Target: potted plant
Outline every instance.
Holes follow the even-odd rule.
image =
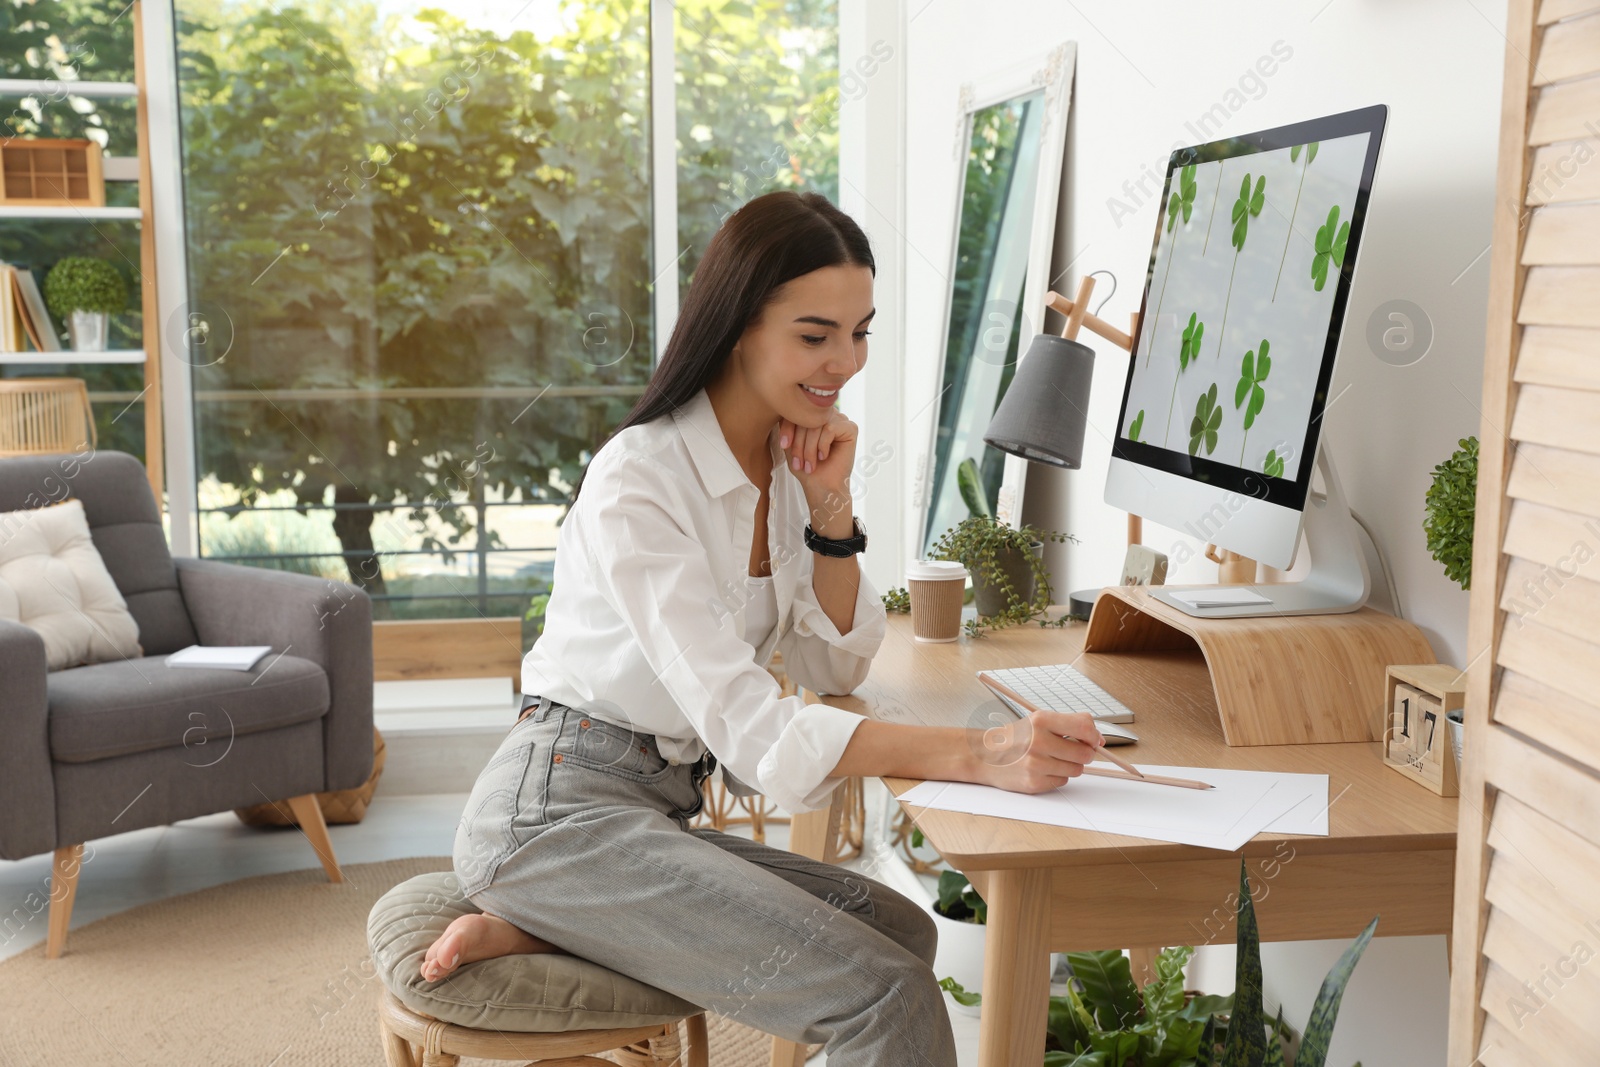
[[[969,457],[957,467],[957,486],[970,515],[956,527],[947,530],[934,547],[930,558],[960,561],[972,574],[975,614],[997,628],[1025,621],[1044,610],[1050,603],[1051,586],[1042,556],[1044,541],[1077,541],[1069,535],[1041,532],[1029,525],[1016,530],[997,520],[992,513],[982,475],[975,460]],[[968,632],[976,636],[983,624],[975,620],[968,624]]]
[[[1466,590],[1470,589],[1479,447],[1476,436],[1460,440],[1458,449],[1446,460],[1434,468],[1432,481],[1425,495],[1425,514],[1423,525],[1429,554],[1444,566],[1446,576]]]
[[[128,303],[127,287],[120,273],[110,263],[93,257],[71,256],[58,261],[46,276],[44,294],[50,311],[66,322],[73,349],[77,351],[103,351],[107,348],[109,316],[126,310]]]
[[[1074,974],[1063,995],[1050,997],[1044,1067],[1211,1067],[1236,1064],[1281,1065],[1292,1052],[1294,1067],[1325,1067],[1331,1038],[1346,986],[1378,923],[1375,917],[1328,972],[1313,1005],[1304,1032],[1298,1035],[1283,1022],[1281,1006],[1275,1020],[1268,1019],[1262,1000],[1263,981],[1259,937],[1246,865],[1241,859],[1235,993],[1226,997],[1202,995],[1183,989],[1183,969],[1194,951],[1192,947],[1165,948],[1157,958],[1154,977],[1141,990],[1133,980],[1129,959],[1119,950],[1065,954]],[[977,1006],[982,998],[947,976],[939,984],[959,1003]]]
[[[1051,602],[1051,585],[1042,555],[1044,542],[1077,541],[1068,534],[1041,531],[1029,524],[1015,529],[988,515],[971,515],[943,534],[930,552],[930,558],[959,561],[972,573],[977,615],[986,623],[997,628],[1023,622],[1043,612]]]
[[[940,873],[937,899],[929,906],[939,933],[934,970],[961,991],[981,992],[986,940],[986,904],[965,876],[955,871],[945,870]],[[979,1015],[978,1000],[951,993],[951,1003],[954,1010],[973,1016]]]

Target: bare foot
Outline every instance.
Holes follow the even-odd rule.
[[[462,965],[486,959],[515,954],[554,953],[564,951],[524,931],[503,919],[486,913],[480,913],[456,918],[429,949],[420,968],[422,977],[428,981],[438,981],[448,976]]]

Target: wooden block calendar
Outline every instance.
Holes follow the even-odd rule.
[[[1397,665],[1388,667],[1386,675],[1386,721],[1383,739],[1383,758],[1387,765],[1443,797],[1458,796],[1458,773],[1447,720],[1448,712],[1465,706],[1466,674],[1445,664],[1420,665]]]

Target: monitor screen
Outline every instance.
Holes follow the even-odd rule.
[[[1304,508],[1345,308],[1387,110],[1378,106],[1174,151],[1169,166],[1112,456],[1297,510]]]

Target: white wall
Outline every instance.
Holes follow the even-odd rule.
[[[1069,193],[1063,213],[1063,261],[1075,264],[1055,288],[1071,293],[1081,271],[1111,269],[1121,286],[1101,314],[1121,325],[1138,306],[1166,157],[1171,147],[1263,128],[1378,102],[1390,104],[1391,116],[1350,304],[1326,427],[1351,504],[1373,527],[1395,570],[1405,613],[1425,630],[1441,659],[1465,665],[1465,595],[1427,554],[1421,529],[1422,499],[1432,467],[1478,427],[1490,215],[1497,142],[1504,9],[1449,0],[1388,4],[1356,0],[1201,5],[1155,0],[1129,4],[1011,0],[909,0],[906,67],[906,410],[915,411],[932,395],[943,336],[938,295],[945,287],[958,174],[951,156],[960,83],[1068,39],[1078,42],[1077,74],[1069,141]],[[1099,354],[1083,470],[1068,474],[1032,468],[1026,515],[1076,534],[1084,543],[1052,558],[1058,589],[1100,585],[1116,580],[1125,546],[1123,515],[1103,503],[1103,480],[1127,362],[1119,349],[1092,338]],[[1401,368],[1381,360],[1367,347],[1366,326],[1379,306],[1396,298],[1417,304],[1433,327],[1432,347],[1420,362]],[[1147,524],[1145,542],[1175,555],[1184,543],[1196,561],[1176,570],[1172,580],[1213,581],[1216,573],[1185,536]],[[921,447],[927,428],[912,427],[908,457]],[[1265,56],[1272,74],[1262,78],[1256,66]],[[1194,133],[1209,112],[1212,132]]]
[[[1167,153],[1174,147],[1376,103],[1388,103],[1391,114],[1348,314],[1326,431],[1353,507],[1370,523],[1392,562],[1406,615],[1424,628],[1442,661],[1466,664],[1466,597],[1428,556],[1420,526],[1431,468],[1478,428],[1491,207],[1496,156],[1505,9],[1473,0],[1255,2],[1218,4],[1036,0],[906,0],[906,412],[917,411],[934,391],[943,338],[939,296],[946,283],[958,173],[951,155],[960,83],[1070,39],[1078,48],[1060,262],[1073,266],[1054,286],[1070,295],[1083,271],[1110,269],[1121,286],[1101,314],[1119,325],[1138,307]],[[1442,938],[1376,941],[1358,970],[1331,1063],[1443,1063],[1445,984]],[[1070,473],[1032,468],[1024,514],[1029,521],[1074,533],[1084,542],[1051,558],[1057,590],[1109,584],[1118,576],[1125,543],[1124,515],[1102,503],[1103,483],[1128,357],[1093,338],[1099,356],[1083,470]],[[1404,368],[1379,359],[1366,342],[1367,323],[1381,304],[1409,300],[1431,321],[1432,346],[1422,360]],[[1330,958],[1325,943],[1274,949],[1267,964],[1269,994],[1288,998],[1294,1022],[1305,1021],[1297,992],[1318,982]],[[1175,555],[1185,543],[1196,561],[1175,570],[1171,580],[1211,581],[1217,573],[1186,537],[1146,524],[1145,542]],[[1201,971],[1231,989],[1231,968],[1202,962]],[[907,454],[913,461],[927,430],[908,426]],[[1207,113],[1213,116],[1209,132],[1194,132]]]

